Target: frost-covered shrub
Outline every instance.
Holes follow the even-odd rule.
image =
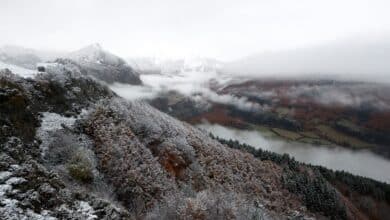
[[[227,219],[252,219],[261,220],[270,218],[259,202],[254,199],[251,199],[243,195],[232,192],[225,192],[218,190],[208,190],[199,192],[193,197],[185,197],[180,194],[172,195],[168,197],[161,203],[156,206],[156,207],[146,214],[146,219],[152,220],[155,219],[208,219],[212,220]]]
[[[38,123],[37,117],[35,116],[33,112],[29,111],[30,105],[28,98],[28,94],[23,87],[18,81],[22,80],[20,77],[13,74],[8,70],[0,70],[0,139],[0,145],[5,142],[7,136],[16,136],[20,137],[25,141],[32,141],[34,137]]]
[[[92,173],[93,168],[91,163],[86,157],[81,154],[77,154],[73,156],[73,157],[67,165],[67,169],[69,173],[73,178],[77,180],[85,183],[89,183],[93,181],[94,177],[93,172]]]
[[[254,201],[261,201],[267,211],[272,209],[271,213],[290,216],[295,210],[303,216],[307,213],[298,202],[288,191],[282,191],[282,185],[279,181],[282,168],[276,164],[255,159],[252,155],[228,148],[212,139],[205,133],[156,110],[143,102],[128,102],[116,98],[97,103],[94,111],[90,111],[82,123],[83,130],[95,143],[93,150],[96,155],[97,168],[112,185],[117,199],[132,213],[136,216],[142,216],[149,211],[152,220],[153,213],[157,213],[154,218],[159,218],[164,215],[166,219],[186,219],[199,218],[206,216],[225,218],[247,219],[249,217],[241,217],[251,213],[258,213]],[[229,194],[218,196],[210,203],[206,203],[208,208],[205,215],[203,210],[197,206],[198,200],[207,201],[199,192],[209,191],[217,189],[223,192],[230,192],[243,196],[237,199],[228,197]]]

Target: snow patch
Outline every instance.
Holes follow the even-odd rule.
[[[98,216],[94,214],[94,210],[89,204],[89,203],[84,201],[80,201],[79,204],[79,208],[77,210],[82,216],[84,219],[89,220],[97,219],[98,217]]]
[[[12,173],[7,171],[2,171],[4,172],[0,172],[0,183],[1,183],[9,179],[12,175]]]
[[[0,198],[4,196],[4,195],[12,190],[12,186],[7,184],[4,184],[0,185]],[[0,203],[2,203],[2,200],[0,200]]]
[[[74,124],[76,120],[76,118],[72,117],[65,117],[55,113],[45,112],[42,115],[44,116],[40,119],[42,120],[40,128],[37,131],[37,137],[42,141],[41,146],[42,156],[43,158],[48,149],[48,145],[50,144],[51,140],[52,133],[63,128],[63,125],[68,127],[72,127]]]
[[[7,64],[0,61],[0,69],[8,69],[15,74],[16,74],[22,77],[26,78],[30,78],[34,77],[37,73],[37,71],[29,69],[28,69],[14,65],[10,64]]]
[[[50,216],[50,212],[46,210],[44,210],[40,213],[35,213],[33,210],[29,209],[24,210],[18,206],[19,201],[15,199],[12,199],[6,196],[7,194],[8,193],[12,191],[12,186],[8,184],[3,184],[1,185],[0,186],[0,219],[26,219],[37,220],[53,220],[57,219],[57,218]],[[24,178],[17,178],[18,180],[22,179]]]
[[[124,63],[124,61],[120,58],[104,50],[100,45],[96,43],[83,48],[77,51],[73,52],[68,55],[69,58],[78,62],[85,63],[91,63],[100,64],[98,65],[104,64],[116,66]]]
[[[6,181],[6,184],[11,185],[18,185],[22,183],[27,182],[27,180],[23,178],[19,177],[12,177]]]

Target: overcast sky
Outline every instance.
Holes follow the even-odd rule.
[[[131,56],[140,56],[177,57],[200,56],[214,57],[224,60],[229,60],[264,51],[308,47],[336,40],[350,38],[360,35],[389,33],[390,23],[390,0],[257,0],[251,1],[241,0],[126,0],[26,0],[0,0],[0,45],[11,44],[41,49],[74,50],[91,43],[98,42],[105,48],[124,57]]]

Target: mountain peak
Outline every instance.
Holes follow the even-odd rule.
[[[103,49],[101,45],[102,44],[96,43],[92,43],[94,44],[91,44],[79,50],[87,50],[85,49],[99,51],[103,51]]]
[[[68,58],[78,63],[82,66],[89,71],[89,73],[95,77],[108,83],[119,82],[123,83],[136,84],[140,84],[142,83],[137,73],[121,58],[103,49],[100,44],[96,43],[80,49],[69,54]]]
[[[90,55],[94,53],[99,53],[104,52],[103,48],[102,47],[99,43],[95,43],[88,45],[80,49],[73,52],[71,53],[73,54],[86,55]]]
[[[122,59],[119,57],[103,49],[101,45],[99,43],[96,43],[89,45],[80,49],[69,54],[69,58],[70,58],[79,62],[94,63],[99,64],[118,65],[123,63]]]
[[[90,46],[92,46],[98,49],[102,49],[101,45],[99,43],[95,43]]]

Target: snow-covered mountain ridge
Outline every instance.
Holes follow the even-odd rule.
[[[103,49],[101,45],[97,43],[95,43],[87,46],[76,51],[69,53],[66,57],[78,62],[83,63],[88,63],[105,64],[115,66],[124,65],[126,62],[121,58]]]
[[[5,68],[10,67],[17,74],[26,75],[26,69],[33,70],[30,72],[37,72],[37,65],[41,65],[42,62],[47,62],[51,63],[56,62],[75,62],[84,67],[86,73],[98,79],[110,84],[115,82],[119,82],[129,84],[141,84],[141,80],[139,78],[139,74],[121,58],[105,50],[98,44],[93,44],[79,50],[69,53],[45,53],[35,50],[18,47],[4,47],[0,49],[0,62],[4,63],[0,67],[1,68]],[[66,61],[67,58],[70,61]],[[31,74],[27,74],[29,77]]]

